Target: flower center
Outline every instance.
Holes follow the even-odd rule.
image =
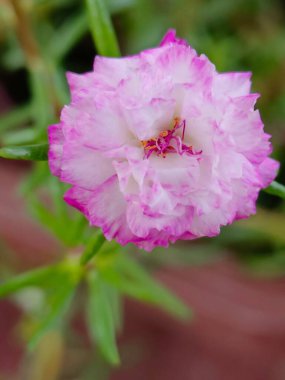
[[[141,143],[144,149],[144,160],[150,157],[152,153],[156,153],[158,157],[159,156],[165,158],[167,153],[177,153],[180,155],[186,154],[189,155],[198,155],[202,153],[202,151],[194,152],[193,147],[188,145],[184,144],[184,138],[186,126],[186,120],[176,117],[173,121],[174,123],[173,128],[160,132],[159,136],[157,137],[146,140],[142,140]],[[177,131],[182,128],[182,132],[181,137],[177,134]]]

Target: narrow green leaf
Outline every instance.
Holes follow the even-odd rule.
[[[252,271],[252,274],[259,276],[270,278],[279,277],[283,277],[285,272],[285,253],[284,248],[283,250],[279,250],[269,253],[261,255],[245,255],[244,262],[247,267]]]
[[[62,328],[66,325],[66,315],[75,292],[77,285],[82,277],[83,273],[82,269],[80,266],[76,257],[68,257],[58,265],[58,269],[47,281],[44,286],[46,297],[44,304],[45,305],[41,313],[42,318],[39,318],[39,322],[30,341],[28,346],[31,349],[35,348],[37,344],[45,333],[50,330]]]
[[[22,106],[15,109],[7,113],[8,114],[1,115],[0,120],[0,131],[6,130],[9,129],[25,124],[32,119],[33,115],[33,109],[32,104],[28,104],[23,106]]]
[[[98,268],[103,278],[114,286],[119,290],[127,295],[145,302],[151,303],[165,310],[175,316],[184,319],[191,317],[191,312],[189,308],[173,294],[163,286],[153,279],[143,268],[143,267],[125,255],[118,255],[117,259],[114,266],[107,265]]]
[[[285,186],[275,181],[274,181],[265,189],[264,190],[265,192],[279,197],[285,199]]]
[[[122,327],[123,321],[123,315],[122,298],[120,292],[114,287],[106,283],[106,296],[109,300],[111,306],[113,319],[113,322],[115,326],[116,331],[120,331]]]
[[[114,29],[112,25],[111,19],[106,6],[104,0],[86,0],[86,4],[89,21],[89,25],[92,36],[96,47],[99,54],[104,56],[115,57],[120,57],[120,52]]]
[[[1,141],[3,145],[17,145],[30,144],[34,142],[35,138],[36,137],[34,128],[23,128],[25,129],[20,129],[9,132],[6,133],[2,136]]]
[[[134,279],[138,286],[146,287],[147,290],[151,293],[153,293],[154,301],[163,307],[170,312],[174,314],[183,318],[188,318],[190,315],[190,311],[188,307],[171,292],[151,277],[148,272],[144,269],[142,265],[126,255],[120,255],[118,262],[117,267],[120,272],[125,274],[125,276]]]
[[[55,177],[54,176],[50,176],[48,180],[49,185],[49,189],[52,196],[52,199],[55,211],[56,218],[61,222],[63,229],[69,231],[69,227],[65,226],[70,222],[70,219],[68,213],[68,208],[67,204],[63,201],[63,197],[66,190],[66,186]]]
[[[116,343],[116,326],[110,301],[106,295],[106,286],[100,276],[95,271],[91,271],[88,276],[89,294],[87,308],[87,321],[91,336],[102,352],[102,353],[109,362],[114,365],[119,365],[120,360]]]
[[[41,321],[33,335],[29,341],[28,346],[30,350],[33,350],[37,345],[41,339],[49,330],[57,327],[58,328],[60,324],[63,324],[64,318],[69,308],[71,302],[74,295],[77,283],[73,281],[73,279],[66,276],[63,276],[57,284],[56,292],[53,293],[53,295],[49,301],[49,311]]]
[[[71,49],[80,39],[88,29],[88,26],[86,14],[81,12],[73,17],[70,17],[61,27],[55,30],[55,36],[51,40],[51,42],[47,48],[47,51],[59,62]],[[61,38],[57,38],[58,35]]]
[[[19,275],[1,283],[0,284],[0,298],[8,296],[13,293],[23,288],[30,286],[41,285],[52,276],[54,276],[58,271],[59,265],[52,265],[54,266],[49,266],[32,270]]]
[[[35,115],[35,129],[37,133],[37,142],[41,141],[45,138],[46,134],[46,129],[48,125],[53,123],[57,118],[55,105],[56,103],[56,107],[62,106],[57,102],[59,101],[57,92],[54,87],[54,79],[52,75],[52,66],[50,60],[48,55],[45,59],[45,64],[35,68],[34,70],[30,72],[30,86],[32,94],[33,107],[36,110]]]
[[[7,49],[3,51],[1,59],[3,66],[10,71],[18,70],[24,67],[26,63],[25,57],[22,49],[20,49],[19,44],[15,46],[11,39],[9,39],[10,41],[7,45]]]
[[[136,5],[137,0],[107,0],[106,2],[109,10],[111,14],[113,13],[117,13],[122,12]]]
[[[70,246],[74,246],[77,245],[84,240],[85,235],[86,231],[90,231],[86,217],[80,213],[76,212],[75,211],[73,219],[70,225],[68,239]]]
[[[58,95],[58,100],[61,102],[57,105],[59,106],[59,105],[63,106],[65,104],[69,103],[70,99],[69,87],[68,86],[66,76],[66,72],[60,65],[56,64],[53,64],[51,68],[51,73],[55,88],[56,91]]]
[[[35,190],[46,183],[46,179],[49,177],[50,173],[48,165],[49,164],[45,161],[36,161],[33,166],[33,170],[30,174],[30,175],[25,178],[20,187],[20,191],[27,197],[34,196],[35,192]]]
[[[37,14],[39,19],[43,16],[47,16],[50,12],[54,11],[59,8],[68,6],[69,7],[77,1],[78,0],[35,0],[37,1],[33,1],[33,13],[34,11],[36,15]]]
[[[47,143],[43,143],[41,144],[30,145],[24,146],[20,146],[6,147],[0,148],[0,157],[8,159],[22,160],[45,161],[48,159],[48,145]]]
[[[105,239],[101,231],[97,231],[97,233],[91,236],[91,237],[87,243],[86,247],[81,257],[80,262],[83,266],[84,265],[91,260],[100,249],[104,243]]]
[[[39,221],[53,232],[56,237],[67,245],[68,245],[69,241],[69,227],[68,220],[64,220],[57,215],[52,209],[47,207],[39,200],[36,197],[30,196],[29,203],[32,213],[36,216]],[[64,201],[63,204],[64,207]]]

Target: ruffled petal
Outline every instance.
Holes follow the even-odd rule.
[[[120,244],[124,245],[130,242],[136,242],[138,238],[132,234],[126,222],[126,207],[127,205],[124,199],[120,194],[117,178],[116,176],[112,176],[93,191],[89,191],[78,187],[74,187],[67,191],[64,198],[66,202],[82,211],[88,219],[91,225],[101,228],[105,236],[109,240],[116,239]],[[113,197],[115,193],[117,197]]]
[[[82,144],[97,149],[102,149],[102,150],[119,147],[125,144],[130,144],[133,138],[133,137],[129,130],[126,122],[120,112],[119,107],[114,99],[103,99],[101,104],[95,104],[91,98],[90,101],[81,101],[69,106],[65,106],[62,112],[61,118],[62,122],[62,130],[66,140],[79,142]]]
[[[71,73],[67,75],[71,93],[71,104],[63,108],[60,124],[49,126],[49,162],[52,173],[73,186],[65,193],[65,201],[82,212],[93,226],[101,228],[107,239],[115,239],[122,245],[132,242],[140,248],[150,251],[157,246],[165,247],[180,239],[193,239],[205,236],[217,236],[221,227],[241,218],[246,218],[256,212],[256,203],[260,190],[270,184],[277,174],[279,163],[269,157],[272,150],[268,134],[264,133],[263,125],[259,112],[254,109],[259,94],[250,94],[250,73],[217,73],[213,64],[203,55],[199,56],[185,41],[177,38],[174,30],[168,30],[159,47],[146,50],[132,57],[120,58],[95,57],[93,72],[78,75]]]
[[[276,178],[280,165],[280,163],[275,160],[271,158],[265,158],[265,159],[258,167],[258,171],[260,175],[262,181],[262,185],[264,188],[270,185],[272,181]]]
[[[115,172],[110,159],[102,156],[102,153],[91,148],[73,142],[65,145],[64,144],[62,157],[60,179],[64,182],[82,187],[89,190],[92,190],[114,174]]]
[[[251,82],[251,72],[241,72],[243,73],[235,72],[230,73],[224,73],[216,75],[213,82],[213,95],[218,98],[225,97],[238,97],[250,94]]]
[[[162,46],[174,43],[177,44],[186,46],[190,46],[189,45],[185,40],[176,37],[176,30],[174,29],[169,29],[165,35],[160,43],[160,46]]]

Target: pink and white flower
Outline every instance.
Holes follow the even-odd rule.
[[[71,92],[71,103],[63,109],[60,123],[49,127],[49,161],[51,172],[63,181],[72,185],[65,195],[65,201],[80,210],[87,218],[92,226],[100,227],[107,239],[114,239],[123,245],[131,242],[148,251],[157,246],[167,246],[179,239],[192,239],[219,234],[221,226],[229,224],[238,219],[245,218],[256,212],[256,201],[260,190],[268,186],[275,177],[279,164],[268,156],[271,152],[270,136],[263,131],[263,125],[259,112],[253,108],[259,95],[250,93],[250,73],[217,73],[213,64],[203,55],[199,55],[183,40],[175,38],[175,31],[169,30],[159,47],[143,51],[138,55],[122,58],[96,57],[93,71],[81,75],[68,73],[68,80]]]

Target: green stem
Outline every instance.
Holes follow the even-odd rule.
[[[46,125],[58,116],[62,105],[60,101],[51,71],[48,57],[43,56],[42,51],[35,35],[29,15],[23,5],[21,0],[11,0],[12,8],[14,12],[16,23],[16,33],[27,63],[27,68],[29,72],[31,80],[32,93],[35,100],[35,106],[37,110],[36,115],[39,120],[35,121],[40,130],[40,136],[44,136]],[[50,104],[50,108],[46,106]]]
[[[39,48],[38,44],[34,36],[34,34],[31,28],[31,23],[21,1],[22,0],[11,0],[12,9],[13,9],[16,21],[16,33],[26,59],[27,65],[31,70],[41,65],[41,60]]]

